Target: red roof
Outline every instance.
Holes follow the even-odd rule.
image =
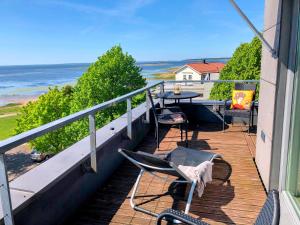
[[[185,65],[190,67],[200,73],[218,73],[222,70],[225,65],[224,63],[193,63]]]

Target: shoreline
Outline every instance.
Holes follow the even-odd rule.
[[[0,97],[0,107],[5,107],[10,105],[11,104],[15,104],[23,106],[27,104],[27,103],[31,101],[35,101],[37,100],[39,96],[7,96],[3,97]]]

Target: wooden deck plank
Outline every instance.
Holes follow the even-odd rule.
[[[201,199],[195,193],[191,207],[190,214],[195,217],[214,225],[225,224],[253,224],[266,198],[265,192],[255,166],[253,159],[253,150],[255,147],[253,133],[250,137],[240,126],[229,127],[224,134],[220,126],[213,124],[208,124],[204,126],[199,126],[189,130],[189,147],[201,150],[207,150],[222,154],[226,161],[230,163],[233,170],[230,182],[224,184],[216,183],[208,184]],[[121,166],[108,181],[106,185],[97,191],[91,199],[79,209],[77,213],[68,221],[63,225],[69,225],[126,224],[144,225],[155,224],[155,218],[140,212],[135,211],[130,207],[129,198],[135,181],[140,171],[127,160]],[[185,203],[184,196],[179,196],[171,195],[167,192],[170,187],[170,182],[164,182],[150,175],[145,175],[142,180],[138,194],[138,196],[149,195],[159,195],[166,192],[166,195],[151,201],[152,197],[141,197],[138,201],[150,201],[142,206],[158,213],[169,207],[180,209],[184,209]],[[153,153],[160,153],[169,151],[181,144],[180,141],[180,132],[175,128],[166,131],[161,144],[160,150],[156,150],[153,134],[151,134],[138,146],[137,150]]]

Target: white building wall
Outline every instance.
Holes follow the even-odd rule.
[[[209,73],[201,74],[201,75],[192,69],[188,67],[185,67],[185,68],[181,70],[177,73],[175,75],[175,79],[178,81],[185,80],[184,77],[186,77],[186,80],[199,80],[199,81],[204,79],[207,80],[218,80],[220,75],[219,73]],[[200,98],[205,100],[209,99],[210,93],[213,86],[213,83],[202,83],[198,82],[200,83],[189,83],[185,84],[188,85],[190,89],[191,87],[195,88],[199,93],[203,94],[203,97]],[[189,90],[184,86],[182,86],[183,90]],[[188,79],[190,75],[192,79]],[[193,91],[193,89],[190,90]]]
[[[181,70],[177,73],[176,72],[175,79],[178,80],[185,80],[184,77],[185,76],[186,76],[186,80],[190,80],[189,77],[191,74],[192,78],[191,80],[201,80],[201,76],[195,71],[188,67],[185,67],[185,68]]]
[[[271,161],[272,145],[274,122],[274,114],[276,90],[276,79],[277,75],[278,59],[271,56],[270,52],[263,47],[262,53],[261,72],[260,88],[259,109],[257,128],[256,155],[255,160],[262,179],[265,186],[267,190],[269,189],[270,175]],[[265,0],[265,16],[264,21],[265,21],[263,34],[266,40],[273,46],[274,46],[276,28],[277,20],[277,11],[279,0]]]
[[[218,73],[210,73],[210,80],[219,80],[220,74]]]

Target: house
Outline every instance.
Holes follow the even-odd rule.
[[[220,71],[224,68],[225,64],[223,63],[217,62],[213,62],[209,63],[204,60],[204,62],[198,63],[193,63],[187,64],[175,71],[175,80],[178,81],[188,80],[191,81],[199,81],[218,80],[220,75]],[[210,93],[213,86],[213,82],[202,83],[196,82],[198,83],[185,83],[181,85],[186,85],[185,90],[195,91],[201,94],[198,99],[206,100],[209,99]]]
[[[183,80],[218,80],[220,71],[222,70],[225,65],[224,63],[209,63],[204,60],[204,62],[198,63],[193,63],[187,64],[175,71],[175,77],[176,81]]]

